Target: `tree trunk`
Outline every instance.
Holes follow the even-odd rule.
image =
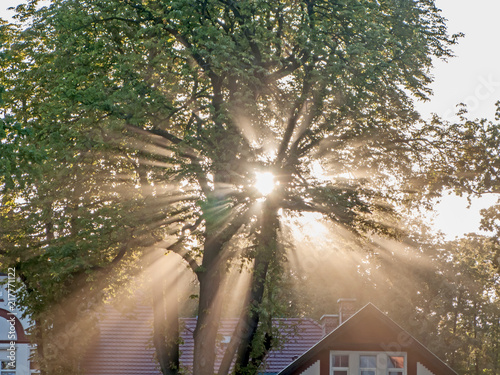
[[[48,375],[47,367],[45,360],[45,349],[43,337],[43,331],[42,324],[40,319],[36,318],[34,322],[35,324],[35,332],[36,349],[38,361],[39,371],[39,375]]]
[[[204,247],[204,255],[201,269],[197,274],[200,285],[199,298],[198,315],[197,324],[194,333],[194,353],[193,374],[200,375],[213,375],[215,371],[214,367],[216,353],[215,349],[221,313],[220,291],[222,283],[222,273],[225,269],[220,263],[219,256],[222,245],[219,241],[207,240]]]
[[[260,321],[259,308],[262,303],[265,291],[266,280],[270,264],[276,256],[277,232],[277,228],[278,222],[275,209],[267,205],[264,207],[260,229],[260,233],[257,237],[257,251],[252,278],[251,286],[245,302],[245,306],[224,356],[218,375],[224,375],[228,374],[235,354],[236,354],[235,369],[235,374],[241,374],[245,372],[250,364],[256,369],[260,365],[271,345],[271,336],[266,334],[264,345],[264,352],[255,358],[251,358],[252,346]]]
[[[454,312],[454,316],[452,333],[454,341],[457,335],[458,317],[458,316],[462,303],[462,298],[463,292],[464,291],[460,290],[457,299],[457,305]],[[456,347],[452,355],[451,364],[450,364],[453,369],[456,363]]]
[[[254,361],[251,357],[252,348],[252,344],[256,334],[260,320],[259,307],[262,302],[265,289],[265,282],[269,267],[270,259],[256,259],[252,282],[249,307],[245,314],[242,317],[242,323],[246,327],[246,331],[244,335],[242,335],[240,343],[238,347],[235,369],[236,369],[235,374],[244,374],[246,369],[251,362],[255,366],[261,365],[260,364],[257,358]],[[261,354],[258,358],[264,358]],[[266,347],[267,351],[270,347]]]
[[[165,281],[159,281],[155,283],[153,293],[153,310],[154,314],[153,319],[153,340],[156,351],[157,358],[163,375],[177,375],[179,372],[179,323],[177,279],[176,275],[168,291],[166,289],[166,285]],[[171,293],[173,295],[166,295]]]
[[[474,311],[473,328],[474,346],[477,346],[478,332],[479,307],[477,302],[475,302],[474,305]],[[480,371],[480,368],[479,363],[480,359],[478,349],[482,349],[480,344],[476,349],[474,357],[474,371],[475,375],[479,375]]]

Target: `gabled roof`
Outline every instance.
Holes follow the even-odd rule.
[[[154,348],[152,344],[152,322],[153,316],[151,306],[138,304],[125,315],[111,306],[107,306],[99,319],[99,326],[100,334],[85,357],[82,365],[86,375],[162,375],[154,359]],[[322,327],[312,319],[295,319],[277,319],[272,322],[278,328],[282,337],[290,337],[280,347],[271,351],[266,359],[265,368],[265,373],[276,373],[320,340],[322,336]],[[193,333],[196,325],[196,318],[182,318],[180,322],[181,335],[180,356],[181,367],[192,369],[194,345]],[[215,366],[217,371],[223,356],[225,347],[224,341],[232,335],[237,323],[237,319],[223,319],[218,332],[220,340],[217,346],[217,354]]]
[[[98,325],[100,332],[99,336],[85,355],[82,365],[85,375],[162,375],[154,359],[154,348],[152,344],[152,309],[145,305],[136,305],[132,312],[125,314],[110,306],[106,306],[104,313],[100,316]]]
[[[434,354],[417,340],[380,310],[372,304],[369,303],[326,336],[302,355],[278,373],[281,375],[291,375],[298,369],[306,365],[323,351],[351,348],[351,350],[366,350],[370,344],[379,345],[386,348],[385,351],[411,351],[418,354],[419,358],[425,359],[425,364],[432,366],[439,375],[457,375],[457,373],[448,366]],[[382,337],[391,337],[392,339],[386,342],[377,342]]]
[[[322,327],[314,320],[307,318],[291,318],[287,319],[273,319],[273,325],[277,328],[280,333],[281,338],[286,338],[280,346],[270,351],[265,361],[265,373],[278,373],[281,369],[308,350],[312,346],[320,340],[322,336]],[[182,329],[181,333],[182,343],[180,347],[181,354],[180,361],[182,366],[191,368],[193,363],[194,341],[193,334],[196,324],[196,318],[185,318],[181,320]],[[229,339],[236,327],[238,319],[223,319],[220,325],[218,334],[221,342],[216,346],[217,354],[215,366],[215,372],[219,368],[226,346],[224,343],[225,338]]]
[[[307,351],[312,346],[318,342],[323,336],[323,329],[317,322],[311,319],[291,318],[293,319],[274,319],[273,324],[279,328],[280,336],[283,341],[280,346],[271,350],[267,356],[265,362],[265,371],[271,373],[278,373],[284,367]]]

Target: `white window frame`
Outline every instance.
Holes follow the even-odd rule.
[[[333,368],[333,355],[349,355],[349,362],[348,375],[360,375],[360,356],[365,355],[377,355],[377,364],[376,375],[388,375],[389,371],[398,372],[402,375],[407,375],[407,352],[390,352],[368,351],[330,351],[330,375],[333,375],[334,370],[339,371],[346,371],[346,368]],[[390,356],[404,357],[404,369],[387,369],[387,358]]]
[[[13,374],[17,374],[16,369],[17,368],[0,368],[0,373],[1,375],[15,373]],[[1,358],[0,362],[9,364],[8,363],[11,361],[2,359]],[[16,364],[17,366],[17,363]]]
[[[358,366],[358,370],[360,375],[362,371],[373,371],[376,375],[378,373],[379,369],[379,365],[380,361],[388,362],[383,360],[386,358],[382,358],[379,354],[371,353],[370,354],[364,353],[360,353],[358,357],[357,366]],[[361,358],[362,356],[375,357],[375,367],[367,367],[361,368]]]
[[[330,364],[331,370],[331,375],[336,371],[347,371],[349,374],[349,369],[351,362],[351,356],[348,354],[334,352],[330,354],[330,360],[331,366]],[[334,356],[347,356],[348,358],[348,367],[334,367]]]

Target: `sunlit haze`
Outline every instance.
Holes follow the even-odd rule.
[[[431,87],[434,94],[429,102],[416,102],[417,109],[426,117],[433,113],[437,113],[446,119],[453,120],[457,104],[462,102],[467,104],[472,117],[486,117],[492,119],[494,115],[494,103],[500,99],[500,72],[498,68],[500,61],[500,50],[496,48],[494,36],[500,34],[500,25],[497,21],[497,17],[500,12],[500,2],[489,0],[478,0],[473,4],[467,0],[436,0],[437,7],[441,9],[448,22],[450,33],[464,32],[466,36],[460,40],[459,44],[453,47],[456,56],[447,63],[436,61],[433,72],[435,80]],[[479,210],[494,202],[496,198],[491,196],[481,200],[475,200],[469,209],[465,198],[451,197],[443,198],[442,203],[436,206],[439,215],[435,221],[435,226],[446,234],[450,239],[465,233],[478,231],[480,218]],[[264,196],[269,194],[274,188],[274,177],[270,172],[257,173],[255,187]],[[0,17],[8,20],[13,15],[13,11],[7,11],[7,7],[13,7],[22,2],[14,0],[0,0]],[[39,2],[43,5],[48,2]]]
[[[443,0],[395,2],[389,11],[385,2],[264,2],[185,2],[34,0],[0,0],[0,23],[7,60],[1,65],[0,146],[8,146],[0,177],[0,255],[10,304],[11,269],[18,281],[23,314],[32,321],[30,339],[9,343],[26,345],[25,361],[37,361],[41,374],[101,374],[100,369],[111,364],[119,375],[143,373],[166,373],[204,375],[325,373],[378,373],[406,375],[428,368],[428,374],[464,374],[500,368],[500,331],[494,329],[500,320],[498,221],[499,194],[487,194],[498,186],[496,101],[500,102],[500,53],[493,41],[500,32],[500,0]],[[427,354],[418,339],[450,361],[450,371],[439,371],[447,364]],[[274,360],[293,363],[284,369],[267,366]],[[465,33],[455,46],[453,35]],[[480,222],[493,233],[481,232]],[[436,59],[450,56],[448,64]],[[360,355],[372,347],[373,355]]]

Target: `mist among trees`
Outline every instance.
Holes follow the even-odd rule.
[[[432,60],[449,58],[460,35],[449,35],[444,21],[433,1],[379,0],[235,1],[231,0],[175,1],[104,0],[96,1],[55,0],[40,8],[35,0],[19,7],[15,22],[0,25],[1,54],[0,181],[0,251],[2,267],[15,267],[20,278],[22,304],[34,322],[31,336],[35,343],[42,374],[77,374],[81,354],[91,339],[94,309],[122,292],[134,279],[148,279],[155,319],[153,342],[163,374],[180,374],[178,316],[196,314],[194,373],[213,375],[218,324],[223,316],[239,317],[236,333],[232,337],[218,373],[227,375],[233,362],[235,374],[255,374],[276,340],[269,321],[275,316],[321,316],[335,309],[331,302],[342,296],[375,303],[462,374],[500,374],[499,206],[485,210],[483,224],[493,234],[489,237],[473,235],[448,243],[432,233],[421,220],[444,192],[451,190],[466,196],[499,193],[499,125],[493,121],[468,119],[465,107],[457,124],[436,117],[425,122],[414,109],[414,101],[431,99]],[[239,279],[245,280],[236,297],[240,308],[235,309],[226,288]],[[149,272],[160,257],[165,265]],[[259,184],[267,175],[266,189]],[[55,345],[64,336],[66,345]]]

